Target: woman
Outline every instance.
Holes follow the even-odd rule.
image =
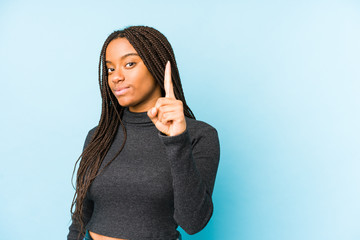
[[[176,230],[179,224],[188,234],[195,234],[205,227],[212,215],[213,210],[212,195],[219,159],[219,144],[217,131],[205,122],[197,121],[185,100],[173,51],[165,36],[153,28],[144,26],[133,26],[111,33],[101,49],[99,68],[99,81],[102,99],[102,111],[99,124],[88,132],[84,145],[83,152],[76,163],[81,159],[77,174],[76,189],[71,208],[72,222],[69,228],[68,240],[83,239],[105,240],[142,239],[155,239],[160,240],[181,239],[180,233]]]

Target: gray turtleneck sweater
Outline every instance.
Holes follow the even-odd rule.
[[[127,131],[127,137],[125,145],[118,157],[93,181],[87,193],[84,204],[85,227],[90,231],[110,237],[134,240],[164,240],[175,239],[180,235],[177,230],[178,225],[189,234],[195,234],[205,227],[212,215],[213,209],[212,194],[219,161],[220,151],[218,136],[216,129],[204,122],[192,119],[186,117],[187,129],[182,134],[175,136],[166,136],[159,132],[148,116],[146,112],[138,113],[131,112],[125,108],[122,118]],[[119,127],[114,140],[100,168],[101,170],[116,154],[124,141],[124,135],[121,127]],[[79,223],[73,221],[69,228],[67,240],[76,240],[79,232]],[[96,127],[89,131],[85,141],[84,148],[89,144]]]

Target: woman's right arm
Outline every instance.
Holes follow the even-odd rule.
[[[69,228],[69,232],[67,238],[67,240],[81,240],[84,238],[85,234],[85,228],[86,224],[90,221],[91,215],[92,215],[94,206],[93,201],[92,201],[86,197],[84,200],[83,211],[84,230],[83,231],[80,236],[80,239],[78,239],[78,237],[80,230],[80,223],[74,219],[72,219],[72,223]]]
[[[76,219],[72,219],[72,223],[69,227],[69,234],[68,232],[67,240],[81,240],[84,238],[85,234],[85,230],[81,233],[80,237],[82,238],[78,239],[78,235],[80,231],[80,224]],[[92,213],[93,213],[94,205],[93,201],[89,199],[87,195],[86,194],[84,201],[83,208],[83,212],[84,229],[86,225],[90,220]],[[88,132],[83,148],[83,152],[91,140],[91,138],[95,130],[95,127]]]

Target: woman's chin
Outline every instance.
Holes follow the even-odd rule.
[[[129,107],[135,104],[131,101],[128,101],[124,99],[118,99],[118,102],[120,106],[125,107]]]

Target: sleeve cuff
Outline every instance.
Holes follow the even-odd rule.
[[[169,136],[159,131],[158,135],[159,137],[165,145],[173,144],[184,143],[187,141],[190,141],[190,137],[187,127],[184,132],[178,135],[174,136]]]

